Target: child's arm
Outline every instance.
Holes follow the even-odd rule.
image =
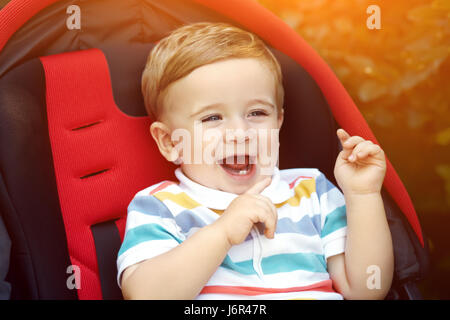
[[[123,274],[121,282],[124,299],[194,299],[199,293],[223,261],[231,246],[243,242],[251,230],[255,223],[261,222],[266,224],[266,236],[272,238],[276,228],[277,217],[275,208],[269,199],[259,194],[262,190],[270,184],[271,179],[266,179],[257,183],[244,194],[233,200],[220,218],[213,223],[199,230],[191,237],[170,251],[127,268]]]
[[[328,261],[328,270],[336,288],[347,299],[383,299],[389,290],[392,282],[394,264],[392,240],[384,209],[382,198],[380,193],[386,169],[386,165],[384,153],[380,147],[360,137],[350,137],[344,130],[340,129],[337,134],[341,141],[343,148],[336,161],[335,172],[336,179],[344,194],[347,212],[347,236],[345,253],[330,257]],[[375,277],[380,274],[379,288],[377,288],[377,281],[373,282],[371,277]]]
[[[217,231],[217,227],[212,224],[201,229],[188,239],[175,248],[165,253],[137,264],[129,267],[124,271],[121,282],[122,286],[122,292],[125,299],[194,299],[224,259],[230,247],[223,233]]]

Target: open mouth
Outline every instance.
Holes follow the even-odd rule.
[[[225,172],[234,178],[248,178],[252,176],[255,170],[255,162],[250,160],[255,158],[252,158],[248,155],[244,155],[240,156],[234,155],[236,156],[231,156],[223,159],[219,162],[220,166],[224,169]]]

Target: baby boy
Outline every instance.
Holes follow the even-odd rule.
[[[142,88],[147,111],[153,120],[150,131],[162,155],[169,161],[179,165],[175,172],[178,182],[163,181],[138,192],[128,207],[126,234],[117,259],[119,284],[126,299],[383,299],[389,290],[393,274],[393,255],[392,242],[380,192],[386,169],[384,153],[379,146],[339,129],[337,135],[343,147],[336,161],[335,176],[342,193],[317,169],[278,169],[278,134],[284,118],[282,77],[279,64],[265,44],[254,34],[224,23],[195,23],[177,29],[157,44],[150,53],[142,79]],[[368,284],[369,273],[375,267],[380,277],[375,286]]]

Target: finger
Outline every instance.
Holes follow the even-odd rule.
[[[255,210],[252,215],[251,219],[254,225],[259,229],[262,234],[264,230],[259,228],[262,224],[265,226],[264,233],[268,238],[273,238],[276,229],[277,221],[277,214],[276,209],[272,202],[267,198],[261,195],[252,195],[256,201],[255,200],[254,206]]]
[[[260,222],[264,223],[265,228],[264,230],[264,234],[267,238],[272,239],[274,238],[275,230],[276,230],[277,220],[274,216],[272,212],[270,210],[266,210],[261,214],[261,218]]]
[[[253,219],[254,223],[259,219],[259,217],[258,213],[261,211],[267,212],[274,216],[274,211],[272,208],[273,205],[270,200],[264,199],[266,197],[256,194],[258,195],[250,195],[254,198],[250,201],[254,201],[254,207],[258,207],[258,211],[257,209],[256,214],[257,215],[256,219],[257,220]]]
[[[272,179],[271,177],[267,177],[262,180],[256,183],[245,192],[245,194],[258,194],[262,192],[266,187],[270,185]]]
[[[359,154],[363,151],[373,145],[374,144],[370,141],[366,140],[365,141],[358,143],[353,149],[351,154],[348,158],[349,161],[353,162],[357,160],[358,158],[360,159],[362,158],[362,154]]]
[[[273,239],[275,234],[276,226],[276,222],[278,222],[274,219],[270,219],[265,223],[265,227],[264,234],[268,239]]]
[[[363,141],[365,141],[362,137],[356,136],[352,136],[345,140],[342,144],[343,149],[340,155],[342,159],[347,160],[351,156],[353,149],[355,146],[357,144]]]
[[[345,149],[349,149],[353,148],[358,144],[366,140],[359,136],[353,136],[349,138],[343,143],[343,148]]]
[[[350,139],[350,135],[343,129],[341,128],[339,129],[338,129],[336,133],[338,137],[341,142],[342,145],[349,137]]]
[[[369,156],[374,156],[378,154],[378,153],[382,151],[380,147],[377,145],[373,144],[361,149],[356,155],[358,159],[363,159]]]
[[[266,206],[268,210],[269,209],[275,219],[277,219],[277,210],[275,206],[272,201],[268,197],[258,194],[259,195],[253,195],[253,196],[258,198],[256,199],[260,199]]]

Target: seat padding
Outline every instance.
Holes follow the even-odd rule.
[[[149,117],[131,117],[120,111],[114,102],[107,62],[102,52],[96,48],[84,51],[65,53],[41,58],[45,71],[48,126],[61,211],[66,231],[69,254],[72,264],[80,267],[82,280],[78,295],[80,299],[97,299],[102,298],[94,242],[90,227],[104,221],[115,220],[121,236],[123,238],[128,203],[137,191],[161,180],[173,178],[173,168],[161,155],[149,132],[150,121]]]

